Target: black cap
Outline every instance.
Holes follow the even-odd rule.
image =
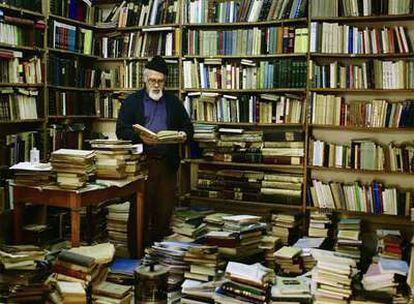
[[[167,65],[165,61],[162,57],[157,55],[158,56],[154,56],[149,62],[147,62],[145,67],[148,69],[154,70],[163,74],[166,75],[168,74],[168,70]]]

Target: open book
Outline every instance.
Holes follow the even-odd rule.
[[[172,144],[183,142],[186,138],[186,133],[182,131],[167,130],[163,130],[156,133],[150,130],[139,124],[135,124],[134,123],[133,128],[138,134],[144,134],[149,137],[151,137],[158,140],[160,143],[167,144],[169,143]]]

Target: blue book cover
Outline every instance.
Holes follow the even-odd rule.
[[[110,270],[112,273],[116,273],[125,274],[133,276],[134,274],[134,270],[141,264],[141,260],[135,259],[120,258],[116,258],[110,266]]]

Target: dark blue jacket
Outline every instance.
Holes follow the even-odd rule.
[[[121,106],[116,127],[116,134],[119,139],[130,140],[134,143],[140,143],[142,142],[137,133],[133,130],[132,125],[137,123],[145,126],[144,109],[144,105],[143,101],[144,95],[144,88],[128,96]],[[184,131],[187,135],[187,141],[191,140],[194,132],[192,123],[183,105],[178,98],[174,95],[164,92],[167,115],[167,124],[168,130]],[[167,157],[172,169],[177,170],[179,162],[178,144],[172,144],[168,146]]]

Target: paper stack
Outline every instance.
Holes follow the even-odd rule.
[[[226,280],[222,284],[215,292],[214,297],[215,303],[229,304],[234,303],[254,303],[261,304],[267,303],[268,298],[269,284],[274,274],[272,270],[263,266],[258,263],[251,265],[233,262],[229,262],[225,270]]]
[[[360,228],[361,220],[358,218],[341,218],[338,224],[337,242],[335,246],[336,255],[345,257],[352,258],[359,262],[361,257],[361,252],[362,240],[360,240]]]
[[[36,270],[36,265],[35,261],[44,261],[46,253],[40,247],[32,245],[18,245],[10,246],[2,245],[0,248],[0,262],[5,270]]]
[[[299,236],[299,226],[300,224],[298,215],[284,214],[279,213],[275,214],[272,214],[271,221],[272,219],[272,228],[270,234],[274,236],[279,237],[284,245],[291,244],[295,242]]]
[[[97,304],[104,303],[130,304],[131,302],[132,295],[131,291],[132,287],[130,286],[126,286],[109,282],[103,282],[93,288],[92,293],[93,302]]]
[[[318,237],[316,238],[322,237],[326,238],[330,236],[330,231],[332,227],[331,214],[329,213],[324,213],[317,211],[311,211],[310,216],[310,218],[308,234],[309,237]]]
[[[59,150],[52,152],[51,159],[52,169],[57,175],[57,182],[60,187],[68,189],[77,189],[83,187],[90,178],[95,175],[95,152],[86,150],[60,149]]]
[[[276,265],[278,265],[281,272],[287,274],[297,274],[295,275],[301,274],[303,270],[302,261],[300,257],[301,249],[296,247],[287,246],[283,246],[283,247],[274,253]]]
[[[312,253],[317,262],[317,266],[312,270],[312,294],[314,294],[315,304],[338,303],[347,303],[348,299],[352,296],[352,292],[351,285],[352,277],[356,272],[356,264],[355,260],[348,258],[335,256],[333,252],[313,248]]]
[[[114,204],[107,206],[108,213],[106,216],[106,227],[108,234],[110,242],[115,245],[116,252],[116,256],[123,257],[129,257],[128,244],[128,228],[127,230],[129,214],[130,203],[129,201],[119,204]]]
[[[188,263],[190,267],[189,271],[186,271],[184,275],[185,278],[205,282],[216,280],[219,278],[222,272],[220,269],[224,267],[224,262],[221,258],[216,246],[191,246],[185,254],[184,261]]]
[[[129,140],[101,139],[90,140],[91,147],[96,150],[96,170],[97,178],[104,179],[122,179],[127,176],[126,171],[126,162],[130,157],[130,151],[132,150],[133,146]]]
[[[284,277],[276,276],[276,283],[272,286],[271,291],[271,299],[270,304],[298,303],[303,304],[310,304],[312,301],[312,297],[310,287],[311,279],[307,277],[303,276],[293,277]]]

